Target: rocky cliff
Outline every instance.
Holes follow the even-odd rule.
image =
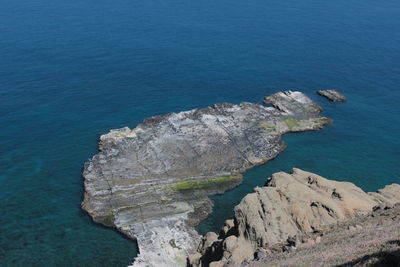
[[[264,98],[266,105],[251,103],[232,104],[226,103],[178,113],[171,113],[146,119],[134,129],[126,128],[114,130],[100,137],[99,152],[90,161],[85,164],[83,173],[85,190],[82,206],[90,215],[94,221],[110,227],[114,227],[129,237],[137,239],[140,253],[134,264],[139,266],[168,266],[185,265],[187,254],[196,247],[200,238],[194,229],[195,225],[211,211],[212,205],[208,195],[222,192],[240,183],[245,170],[274,158],[285,146],[280,137],[285,133],[320,129],[331,121],[318,115],[322,108],[300,92],[286,91]]]
[[[298,267],[321,266],[350,267],[376,267],[399,266],[400,260],[400,204],[392,206],[385,206],[382,208],[375,208],[372,212],[365,216],[361,216],[341,222],[327,226],[320,230],[298,236],[297,241],[291,238],[292,245],[288,247],[288,242],[281,247],[277,246],[271,249],[258,249],[254,260],[248,261],[236,266],[243,267],[288,266]]]
[[[282,172],[273,174],[264,187],[258,187],[254,189],[254,193],[249,194],[234,208],[235,218],[227,221],[219,234],[209,233],[203,237],[197,252],[189,256],[189,261],[192,266],[234,266],[239,265],[243,262],[253,260],[259,249],[265,249],[291,239],[296,244],[295,237],[306,233],[317,232],[326,226],[341,222],[370,213],[376,207],[383,207],[392,206],[400,201],[400,185],[392,184],[374,193],[366,193],[352,183],[332,181],[315,174],[296,169],[290,174]]]

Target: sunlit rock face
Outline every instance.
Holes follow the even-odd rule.
[[[263,187],[256,187],[253,193],[247,194],[234,209],[234,220],[227,220],[219,235],[211,232],[206,234],[199,243],[197,252],[191,254],[188,259],[191,266],[197,267],[212,266],[238,266],[245,261],[251,261],[259,250],[266,249],[294,238],[303,234],[319,231],[328,225],[335,225],[341,222],[368,214],[377,208],[384,209],[391,207],[400,202],[400,185],[396,184],[389,185],[382,189],[372,193],[367,193],[352,183],[330,180],[313,173],[294,168],[292,173],[279,172],[272,175]]]

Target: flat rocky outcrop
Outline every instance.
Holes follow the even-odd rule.
[[[343,102],[347,101],[347,98],[338,92],[338,91],[331,89],[327,90],[318,90],[317,93],[318,94],[328,99],[333,102]]]
[[[249,168],[263,163],[277,156],[285,147],[280,136],[285,133],[320,129],[331,121],[318,115],[322,108],[300,92],[287,91],[275,94],[264,99],[268,106],[252,103],[231,104],[227,103],[219,104],[210,107],[177,113],[171,113],[146,119],[133,130],[127,127],[111,131],[100,137],[99,152],[90,161],[85,164],[83,173],[85,190],[82,206],[90,215],[94,221],[110,227],[114,227],[131,238],[137,239],[140,253],[134,264],[136,266],[178,266],[186,264],[187,253],[195,249],[200,239],[193,226],[211,212],[212,204],[207,195],[220,193],[241,183],[243,172]]]
[[[227,222],[219,234],[208,233],[201,241],[197,253],[192,254],[189,259],[192,266],[234,266],[239,265],[243,262],[252,260],[259,249],[265,249],[292,239],[291,243],[296,243],[294,236],[299,236],[305,233],[318,232],[327,225],[331,225],[371,213],[376,208],[384,209],[400,202],[400,185],[395,184],[388,186],[374,193],[366,193],[354,184],[347,182],[332,181],[312,173],[303,171],[299,169],[294,169],[292,174],[281,172],[273,174],[264,187],[258,187],[254,189],[254,193],[248,194],[234,209],[235,219]]]

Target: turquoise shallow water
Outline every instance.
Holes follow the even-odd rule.
[[[390,182],[399,182],[400,118],[400,2],[395,0],[280,1],[264,0],[244,1],[236,0],[208,1],[158,0],[150,1],[118,0],[114,1],[98,0],[0,0],[0,200],[0,266],[125,266],[136,255],[136,245],[116,232],[96,225],[79,209],[83,191],[81,174],[83,163],[96,152],[98,136],[112,129],[128,125],[132,127],[148,116],[206,106],[218,102],[258,101],[264,96],[283,89],[298,89],[308,94],[324,106],[324,115],[334,118],[334,124],[321,131],[286,135],[287,149],[277,159],[247,172],[244,184],[224,194],[213,197],[215,212],[199,226],[199,231],[218,230],[225,219],[232,216],[232,207],[255,186],[261,185],[272,172],[298,167],[332,178],[354,182],[366,190],[375,190]],[[337,88],[350,98],[348,103],[333,104],[315,95],[314,89]]]

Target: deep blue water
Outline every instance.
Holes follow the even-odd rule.
[[[87,215],[80,210],[83,188],[81,173],[83,163],[97,151],[97,136],[114,128],[135,125],[147,116],[205,106],[218,102],[258,101],[264,96],[283,89],[297,89],[307,93],[325,107],[324,115],[334,118],[334,124],[321,131],[286,135],[283,139],[290,145],[278,158],[247,173],[244,184],[222,195],[214,196],[215,212],[199,226],[199,231],[218,230],[225,219],[232,216],[232,207],[255,186],[261,185],[272,172],[298,167],[335,179],[352,181],[366,190],[375,190],[390,182],[400,182],[400,1],[340,0],[333,1],[299,0],[198,0],[150,0],[146,1],[130,0],[0,0],[0,266],[126,266],[136,253],[135,244],[115,231],[93,224]],[[315,95],[313,91],[322,88],[337,88],[350,98],[347,103],[333,104]]]

